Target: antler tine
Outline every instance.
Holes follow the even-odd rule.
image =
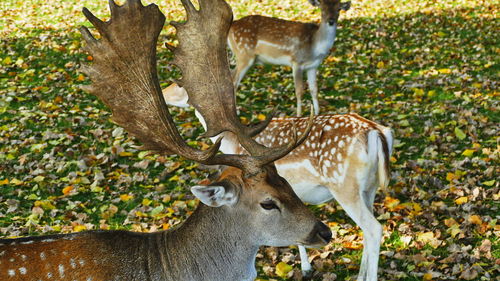
[[[276,113],[276,107],[272,112],[267,115],[265,120],[257,124],[247,127],[246,130],[245,134],[250,136],[253,137],[257,135],[265,129],[269,124],[272,120]]]
[[[221,141],[216,142],[209,150],[203,151],[188,146],[181,137],[164,102],[156,71],[156,42],[165,21],[165,17],[154,3],[144,7],[139,0],[127,0],[124,5],[118,6],[111,0],[109,4],[112,17],[108,22],[103,22],[84,7],[83,12],[87,18],[97,29],[102,36],[101,40],[96,40],[86,27],[80,28],[83,38],[87,43],[86,50],[94,57],[93,64],[82,67],[82,71],[88,75],[93,83],[84,89],[99,97],[113,112],[112,120],[138,138],[143,144],[143,148],[166,154],[175,153],[192,160],[207,164],[225,164],[230,165],[237,161],[230,157],[227,161],[216,155]]]
[[[293,128],[293,140],[287,144],[280,147],[273,148],[269,149],[268,154],[262,154],[256,158],[258,159],[259,165],[263,165],[277,160],[287,155],[291,151],[303,143],[303,142],[308,136],[311,130],[314,123],[314,116],[313,107],[311,104],[310,109],[310,115],[307,126],[303,134],[299,138],[297,132],[295,125]]]

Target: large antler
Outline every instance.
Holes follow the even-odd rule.
[[[174,153],[204,164],[217,164],[228,165],[250,170],[275,160],[285,155],[302,140],[304,136],[295,144],[266,153],[266,148],[258,144],[247,134],[250,130],[239,123],[235,109],[233,88],[227,62],[225,39],[232,17],[231,8],[222,0],[200,0],[200,12],[188,0],[182,0],[188,15],[188,22],[183,25],[178,25],[180,46],[175,53],[175,62],[183,72],[183,81],[192,102],[203,115],[209,125],[210,132],[215,134],[228,130],[238,135],[241,143],[253,155],[216,155],[220,141],[205,152],[188,146],[181,137],[164,102],[156,71],[156,44],[165,20],[164,16],[155,4],[143,6],[139,0],[127,0],[123,6],[119,6],[110,0],[111,19],[107,22],[101,21],[84,7],[83,13],[101,35],[102,39],[96,40],[85,26],[81,28],[81,33],[87,43],[86,50],[95,58],[90,66],[83,66],[81,70],[91,78],[92,84],[84,89],[97,96],[109,106],[113,113],[112,120],[143,142],[143,148],[166,154]]]
[[[143,144],[143,148],[167,154],[175,153],[200,162],[206,162],[214,156],[218,149],[218,143],[206,151],[197,150],[185,144],[178,131],[164,103],[157,76],[156,63],[156,43],[160,32],[165,22],[165,17],[154,3],[144,8],[139,0],[129,0],[122,6],[117,6],[114,1],[110,0],[111,19],[107,22],[102,21],[94,16],[88,9],[84,8],[83,13],[96,28],[102,36],[101,40],[96,40],[85,26],[80,29],[81,33],[87,44],[85,48],[94,58],[91,66],[86,65],[82,66],[82,71],[90,77],[93,83],[85,87],[86,91],[93,93],[109,106],[113,113],[112,120],[138,138]]]
[[[295,134],[294,141],[284,146],[275,148],[267,148],[254,141],[253,136],[263,130],[271,120],[270,116],[262,123],[254,127],[247,127],[241,124],[237,115],[234,94],[234,89],[227,57],[227,35],[232,22],[232,12],[230,6],[223,0],[200,0],[200,9],[196,10],[190,0],[181,0],[187,14],[187,22],[183,23],[174,22],[170,23],[176,28],[179,42],[178,48],[167,45],[174,53],[174,59],[173,63],[181,69],[183,78],[178,83],[185,88],[189,97],[189,103],[199,111],[207,122],[207,129],[206,136],[213,136],[225,131],[231,131],[237,136],[240,143],[261,165],[271,162],[284,156],[304,140],[309,131],[302,135],[299,140]],[[312,127],[312,118],[310,123]]]

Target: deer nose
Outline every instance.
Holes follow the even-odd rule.
[[[328,22],[329,25],[332,26],[334,25],[336,21],[334,20],[336,19],[331,18],[333,19],[329,19]]]
[[[318,222],[316,226],[317,230],[318,230],[318,234],[324,241],[328,243],[332,238],[332,233],[329,227],[323,223],[322,222]]]

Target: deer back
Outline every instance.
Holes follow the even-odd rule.
[[[296,57],[301,50],[310,49],[313,39],[313,34],[317,31],[318,26],[314,24],[297,22],[257,15],[252,15],[240,19],[232,23],[229,35],[229,42],[232,50],[236,53],[245,53],[249,52],[258,55],[266,54],[275,57],[285,56]]]
[[[0,280],[7,280],[145,280],[150,272],[155,272],[155,263],[160,258],[155,256],[155,235],[123,231],[91,231],[81,233],[53,235],[13,239],[0,239]]]

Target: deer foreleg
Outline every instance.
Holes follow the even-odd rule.
[[[309,88],[311,93],[313,104],[315,115],[318,115],[320,111],[318,99],[317,77],[317,69],[311,69],[307,70],[307,80]]]
[[[299,252],[300,256],[301,264],[301,270],[304,277],[308,277],[310,276],[312,271],[312,267],[308,259],[308,257],[307,252],[305,247],[301,245],[298,245]]]
[[[303,70],[297,64],[293,64],[293,75],[295,87],[295,92],[297,100],[297,115],[299,118],[302,114],[302,98],[304,90],[303,75]]]

